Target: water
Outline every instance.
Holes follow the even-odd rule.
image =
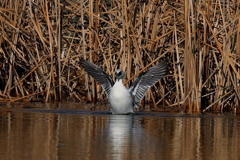
[[[108,113],[107,107],[97,106],[96,110],[91,111],[89,105],[79,106],[81,104],[73,104],[69,103],[63,104],[48,104],[40,103],[30,104],[16,104],[7,106],[13,110],[12,112],[7,112],[0,110],[0,160],[10,160],[14,159],[23,160],[27,159],[42,160],[63,159],[76,160],[100,159],[109,160],[133,159],[182,160],[212,159],[225,160],[235,160],[240,159],[240,117],[232,115],[192,115],[175,113],[153,112],[138,112],[134,115],[112,115]]]

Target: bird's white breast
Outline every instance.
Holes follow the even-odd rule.
[[[109,99],[110,101],[111,109],[113,114],[122,114],[133,113],[133,103],[132,98],[129,92],[125,87],[123,84],[121,79],[120,78],[114,85],[111,90]]]

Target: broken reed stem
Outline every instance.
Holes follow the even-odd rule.
[[[105,96],[104,92],[98,84],[84,72],[79,63],[79,57],[83,57],[93,63],[101,67],[112,76],[116,68],[122,68],[126,73],[126,79],[125,84],[131,84],[134,78],[158,61],[164,60],[168,62],[168,76],[158,83],[146,94],[145,102],[154,103],[154,108],[156,104],[174,106],[189,113],[200,112],[200,107],[206,110],[219,111],[233,109],[239,106],[239,90],[240,68],[239,48],[238,44],[239,40],[239,8],[240,2],[232,0],[224,2],[219,0],[197,1],[182,0],[178,1],[130,1],[68,0],[64,1],[14,0],[4,1],[0,5],[0,95],[12,101],[22,100],[32,97],[41,97],[43,101],[69,99],[80,101],[86,100],[88,101],[103,100]],[[163,83],[164,87],[158,87]]]
[[[206,108],[202,111],[204,112],[207,111],[209,109],[218,102],[222,99],[227,96],[231,93],[231,91],[229,92],[223,96],[218,99]]]

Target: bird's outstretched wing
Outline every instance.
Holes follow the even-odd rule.
[[[80,65],[84,68],[84,70],[98,82],[106,92],[107,97],[109,97],[110,91],[112,87],[114,84],[114,83],[111,77],[99,67],[89,62],[83,58],[81,57]]]
[[[132,84],[129,89],[130,94],[133,96],[133,100],[135,104],[135,105],[139,105],[145,94],[149,89],[152,86],[159,80],[165,76],[167,71],[167,66],[166,62],[162,62],[150,68],[145,72],[144,72],[138,76]]]

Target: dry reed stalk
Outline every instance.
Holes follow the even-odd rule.
[[[57,72],[57,85],[59,86],[57,91],[57,95],[58,95],[57,99],[60,100],[62,99],[62,95],[61,91],[62,93],[61,82],[62,82],[61,77],[62,77],[61,72],[61,66],[62,68],[60,61],[61,61],[62,45],[62,9],[60,5],[58,4],[60,4],[60,0],[56,1],[55,2],[55,6],[57,6],[57,11],[56,15],[57,19],[57,47],[58,45],[57,50],[57,61],[56,66],[57,64],[56,68]]]
[[[173,53],[173,61],[174,75],[177,87],[176,85],[176,92],[178,93],[182,93],[180,94],[175,95],[177,96],[178,109],[180,109],[180,103],[179,105],[180,101],[184,98],[184,93],[182,79],[182,72],[179,64],[180,62],[180,57],[178,49],[178,45],[176,45],[176,62],[174,62],[175,58],[175,56]],[[173,42],[177,43],[178,38],[176,24],[176,15],[174,11],[174,36],[175,38]],[[179,83],[179,88],[178,86]],[[177,68],[176,66],[177,64]],[[178,72],[178,76],[177,74]],[[179,90],[180,88],[180,92]]]
[[[1,107],[0,108],[0,109],[6,111],[7,112],[11,112],[11,110]]]

